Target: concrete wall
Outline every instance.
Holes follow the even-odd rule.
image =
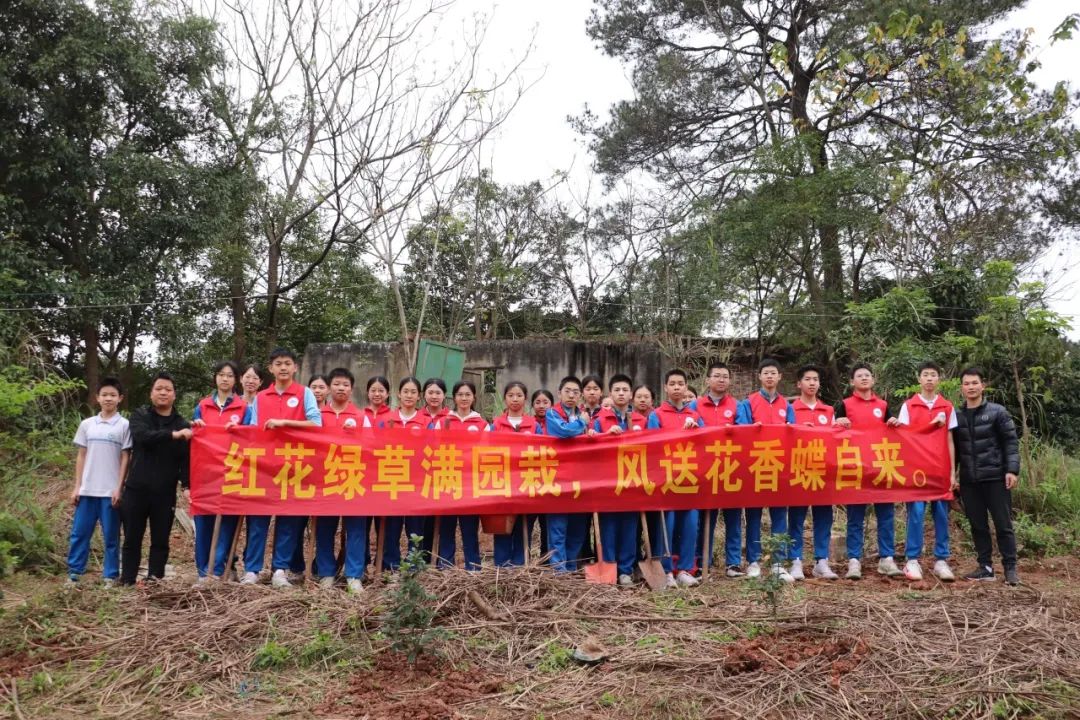
[[[606,380],[615,373],[625,373],[632,377],[635,384],[645,383],[659,393],[668,362],[658,344],[646,342],[613,342],[601,340],[576,341],[552,339],[524,339],[519,340],[468,341],[460,344],[466,350],[465,373],[472,379],[484,378],[499,396],[504,385],[511,380],[522,381],[532,391],[543,387],[555,392],[559,380],[566,375],[600,374]],[[333,344],[312,344],[305,349],[299,380],[305,383],[313,374],[326,373],[337,366],[349,368],[357,379],[354,400],[360,406],[366,403],[365,383],[370,376],[385,375],[391,382],[394,396],[398,381],[409,373],[402,343],[337,343]],[[732,394],[743,398],[756,387],[756,360],[740,349],[730,363],[733,379]],[[488,414],[495,400],[493,393],[481,398],[480,410]],[[794,367],[784,377],[783,389],[787,390],[792,386]],[[697,392],[703,392],[702,378],[691,378]]]

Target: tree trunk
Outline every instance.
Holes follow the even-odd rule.
[[[278,335],[276,324],[276,315],[278,300],[278,290],[280,283],[281,239],[277,237],[276,232],[272,236],[268,247],[266,315],[265,324],[266,339],[265,344],[265,352],[267,356],[277,347]]]
[[[101,379],[99,349],[99,328],[96,319],[83,320],[81,336],[85,348],[84,375],[87,388],[87,403],[91,408]]]

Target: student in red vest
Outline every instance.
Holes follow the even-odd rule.
[[[511,381],[504,388],[503,399],[506,410],[500,415],[494,418],[488,429],[492,432],[515,433],[530,435],[541,434],[538,423],[532,413],[526,410],[526,402],[528,395],[527,387],[521,382]],[[493,541],[495,566],[524,566],[528,551],[523,535],[523,522],[530,538],[536,516],[518,515],[509,534],[495,534]]]
[[[655,408],[655,395],[649,386],[642,384],[634,388],[633,393],[632,407],[638,413],[647,418]]]
[[[535,390],[531,397],[531,404],[533,415],[538,427],[538,434],[545,434],[546,416],[548,411],[553,405],[555,401],[554,396],[549,390],[543,389]]]
[[[192,427],[225,426],[231,423],[247,424],[250,413],[246,402],[236,394],[240,373],[236,364],[231,361],[221,361],[212,368],[216,390],[198,403],[193,414]],[[216,515],[196,515],[194,519],[195,531],[195,561],[200,583],[209,575],[220,578],[225,572],[226,556],[229,552],[239,519],[237,515],[222,515],[218,535],[218,547],[212,551],[211,546]],[[213,554],[212,573],[209,566]],[[228,564],[234,564],[231,558]]]
[[[761,388],[739,403],[736,425],[760,425],[793,424],[795,420],[794,412],[789,402],[779,392],[781,373],[779,363],[771,358],[763,358],[757,366]],[[761,572],[761,526],[762,508],[746,508],[747,558],[749,562],[747,575],[752,578],[759,577]],[[769,508],[772,534],[779,537],[787,536],[787,507]],[[772,572],[785,582],[793,583],[793,579],[783,565],[786,553],[784,548],[779,548],[774,555]]]
[[[801,393],[792,403],[796,425],[816,427],[832,427],[834,423],[834,409],[820,400],[819,395],[822,372],[816,365],[805,365],[797,370],[797,388]],[[812,525],[814,560],[813,577],[835,580],[839,577],[830,567],[828,557],[833,521],[833,505],[815,505],[812,509]],[[789,573],[796,581],[805,579],[802,563],[805,521],[808,509],[806,505],[789,507],[788,527],[791,540],[791,565]]]
[[[836,424],[856,430],[867,430],[879,428],[887,424],[889,414],[887,403],[873,393],[874,378],[870,367],[864,363],[858,363],[851,368],[850,376],[853,393],[835,406]],[[893,557],[895,544],[894,507],[893,503],[875,503],[874,508],[877,520],[877,534],[879,557],[877,572],[891,578],[902,574]],[[863,547],[866,504],[847,505],[847,527],[846,544],[849,561],[845,579],[860,579]]]
[[[665,528],[672,552],[678,555],[677,563],[672,564],[672,557],[664,555],[662,564],[667,574],[668,587],[682,586],[687,587],[697,585],[699,581],[692,574],[695,561],[695,545],[698,535],[698,510],[677,510],[657,513],[650,520],[650,538],[660,538],[662,530],[656,518],[665,517]],[[665,373],[664,388],[666,400],[650,414],[646,425],[646,429],[691,430],[703,426],[702,418],[690,405],[684,402],[687,384],[685,371],[673,369]]]
[[[449,413],[449,409],[445,406],[446,392],[446,384],[441,378],[430,378],[424,381],[422,391],[425,405],[420,409],[421,422],[426,422],[426,429],[437,429],[441,428],[446,417]]]
[[[600,513],[600,529],[605,561],[617,563],[618,584],[625,587],[633,584],[632,576],[639,546],[639,512],[610,512]],[[647,423],[646,418],[630,408],[632,396],[632,379],[624,374],[616,374],[609,380],[609,395],[613,407],[602,409],[593,424],[597,433],[618,435],[643,431]]]
[[[947,434],[950,464],[955,477],[956,453],[952,431],[957,427],[957,417],[954,405],[938,393],[941,377],[941,368],[933,362],[924,362],[918,368],[918,377],[920,392],[915,394],[902,405],[896,418],[889,421],[890,425],[905,425],[917,430],[931,428]],[[927,502],[923,501],[907,502],[907,525],[904,574],[907,579],[917,581],[923,578],[920,560],[924,543],[924,525]],[[935,533],[933,574],[944,582],[952,582],[956,578],[947,561],[950,555],[948,505],[947,500],[932,500],[931,504]]]
[[[397,408],[391,410],[389,418],[386,423],[386,428],[402,428],[418,430],[426,429],[428,420],[418,407],[421,395],[421,385],[417,378],[410,376],[399,381]],[[407,548],[413,534],[424,536],[424,516],[394,516],[386,518],[386,538],[384,542],[383,570],[396,571],[401,563],[401,535],[405,528],[405,544]]]
[[[729,393],[731,382],[730,370],[723,362],[713,361],[708,367],[706,377],[706,392],[691,403],[701,417],[705,427],[721,427],[735,424],[739,402]],[[739,577],[744,574],[741,569],[741,547],[743,510],[739,508],[729,508],[722,511],[725,523],[725,555],[726,573],[727,577]],[[697,567],[703,567],[701,552],[704,542],[704,535],[708,535],[708,550],[711,559],[714,546],[715,531],[720,511],[713,509],[700,512],[698,540],[696,544]]]
[[[603,390],[603,380],[601,376],[597,374],[587,374],[582,379],[582,403],[581,410],[587,413],[591,420],[595,420],[603,406],[604,393]]]
[[[293,379],[297,369],[296,357],[289,349],[277,348],[270,355],[270,370],[275,383],[258,394],[251,408],[250,423],[268,430],[287,428],[321,427],[322,417],[313,392]],[[285,572],[294,564],[298,545],[302,545],[307,516],[277,516],[273,547],[271,584],[275,587],[288,587],[292,584]],[[245,574],[240,583],[255,584],[262,567],[269,516],[249,516],[247,523],[247,546],[245,550]]]
[[[328,376],[329,395],[327,404],[321,408],[323,427],[330,431],[352,434],[361,427],[364,419],[363,413],[351,401],[355,377],[347,368],[332,369]],[[345,535],[345,548],[343,569],[348,592],[355,593],[362,591],[362,581],[368,554],[368,517],[353,515],[341,517],[340,521]],[[335,541],[339,518],[334,516],[323,516],[316,519],[315,532],[315,572],[319,577],[319,586],[325,589],[332,589],[337,569],[337,559],[335,555]]]
[[[438,568],[454,567],[456,560],[456,530],[460,526],[465,569],[471,571],[481,570],[481,557],[479,545],[479,515],[443,515],[440,523]],[[489,424],[474,408],[476,400],[476,388],[473,382],[462,380],[453,385],[452,392],[454,409],[449,412],[443,421],[442,428],[447,431],[460,430],[479,432],[487,430]]]
[[[312,391],[315,396],[318,405],[321,409],[327,403],[330,392],[328,376],[317,374],[308,379],[308,386]]]

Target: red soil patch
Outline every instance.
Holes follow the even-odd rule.
[[[359,671],[351,677],[345,689],[329,698],[319,711],[378,720],[405,718],[409,720],[445,720],[462,717],[456,707],[498,692],[502,689],[503,681],[477,669],[459,670],[442,660],[425,656],[418,659],[414,666],[410,666],[403,655],[391,653],[379,654],[374,669]]]

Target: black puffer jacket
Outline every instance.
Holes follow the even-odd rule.
[[[975,408],[959,407],[957,411],[957,428],[953,431],[961,484],[1003,481],[1006,473],[1020,474],[1019,443],[1014,423],[1006,409],[1000,405],[984,401],[982,405]]]

